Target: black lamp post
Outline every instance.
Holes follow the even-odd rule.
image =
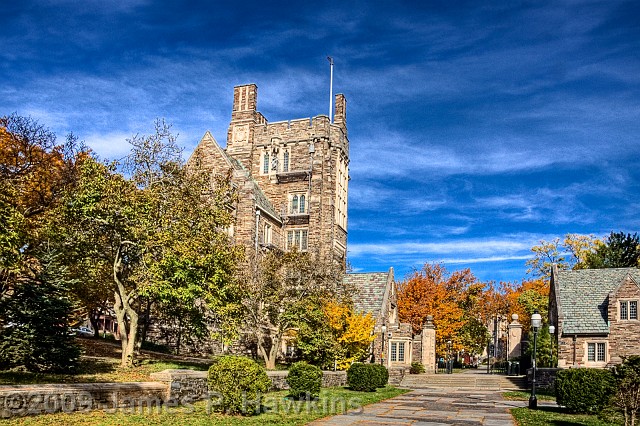
[[[554,368],[555,364],[553,358],[553,348],[554,344],[553,339],[554,341],[555,327],[552,325],[549,326],[550,342],[550,356],[551,354],[550,361],[550,368]]]
[[[531,317],[531,325],[533,329],[534,335],[533,367],[533,371],[532,388],[531,395],[529,401],[529,409],[537,409],[536,386],[536,368],[537,370],[536,361],[537,339],[537,334],[538,330],[541,325],[542,321],[542,317],[538,312],[536,309]]]
[[[447,372],[448,374],[452,374],[452,341],[450,340],[447,341],[448,351],[448,355]]]

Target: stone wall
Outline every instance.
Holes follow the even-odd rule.
[[[147,410],[161,410],[187,403],[193,401],[185,399],[171,401],[166,399],[168,389],[164,383],[150,382],[142,383],[97,383],[75,384],[27,385],[0,386],[0,418],[60,412],[86,412],[94,410],[103,410],[107,412],[125,411],[138,413]]]
[[[640,301],[640,289],[630,276],[627,276],[620,287],[613,293],[609,295],[608,316],[610,327],[609,341],[607,359],[608,364],[618,364],[622,362],[622,357],[626,357],[632,355],[640,355],[640,323],[637,319],[623,320],[620,319],[619,302],[632,300],[636,301]]]
[[[558,371],[563,370],[558,368],[538,368],[536,371],[536,387],[540,389],[546,389],[554,392],[555,387],[555,383],[556,375]],[[532,385],[533,373],[533,369],[527,369],[527,384],[530,389]]]
[[[126,383],[105,383],[34,385],[0,386],[0,418],[5,418],[59,412],[86,412],[94,410],[103,410],[109,413],[120,411],[131,413],[143,413],[149,410],[162,411],[188,404],[201,399],[206,399],[208,395],[207,371],[200,371],[172,369],[150,374],[154,382]],[[346,371],[323,371],[322,387],[346,386]],[[267,374],[273,383],[272,390],[280,390],[290,388],[286,382],[288,371],[268,371]],[[393,376],[396,383],[397,374],[390,374],[390,383]]]

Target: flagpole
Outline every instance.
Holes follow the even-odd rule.
[[[330,66],[330,92],[329,113],[329,122],[332,123],[333,103],[333,67],[334,65],[333,58],[329,56],[326,58],[329,60]]]

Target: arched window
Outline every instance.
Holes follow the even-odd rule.
[[[288,172],[289,170],[289,153],[288,151],[284,151],[283,158],[283,172]]]
[[[305,213],[305,195],[301,195],[300,197],[300,201],[299,212],[301,213]]]
[[[269,159],[269,153],[267,152],[264,153],[263,164],[263,174],[268,174],[269,172],[269,168],[270,164]]]
[[[292,212],[294,214],[298,212],[298,196],[296,195],[294,195],[292,199],[291,210],[291,214]]]

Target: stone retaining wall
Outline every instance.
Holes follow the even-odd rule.
[[[152,382],[126,383],[98,383],[0,386],[0,418],[59,412],[87,412],[93,410],[104,410],[108,412],[122,411],[139,413],[148,410],[166,410],[202,399],[206,399],[208,395],[207,371],[200,371],[173,369],[151,374]],[[346,371],[324,371],[322,382],[322,387],[346,386]],[[268,371],[267,374],[273,383],[271,390],[280,390],[290,388],[286,382],[288,371]]]
[[[161,410],[166,400],[167,388],[165,384],[154,382],[143,382],[139,383],[94,383],[72,384],[26,385],[0,386],[0,418],[59,412],[87,412],[93,410],[104,410],[108,412],[115,412],[119,410],[128,410],[128,412],[140,412],[144,410]],[[176,407],[180,403],[185,403],[190,401],[174,401],[172,406]]]
[[[180,399],[187,396],[202,399],[206,398],[208,390],[207,385],[207,377],[208,373],[205,371],[197,371],[173,369],[151,374],[151,378],[155,381],[165,383],[167,387],[166,399]],[[322,383],[322,387],[346,386],[346,371],[323,371]],[[289,389],[286,379],[289,371],[267,371],[268,376],[272,382],[271,390],[282,390]]]
[[[562,369],[556,368],[536,368],[536,387],[542,389],[547,389],[553,391],[555,388],[555,381],[557,372]],[[533,369],[527,369],[527,383],[529,388],[531,388],[532,381],[533,377]]]

